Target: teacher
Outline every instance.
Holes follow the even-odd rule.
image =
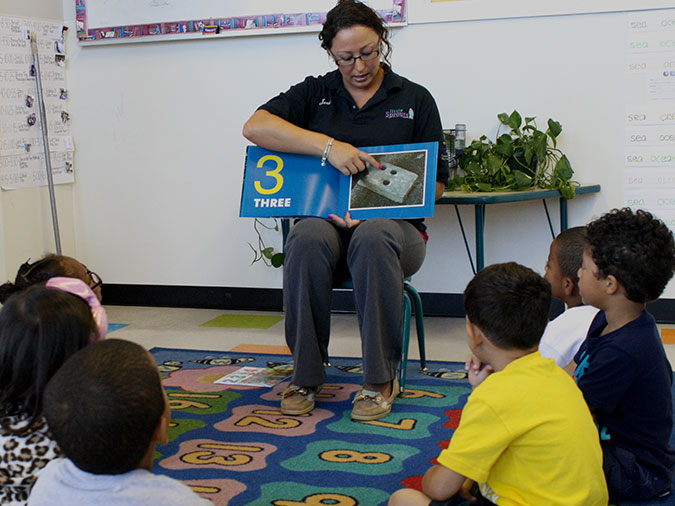
[[[286,341],[293,354],[294,368],[292,383],[283,394],[281,409],[284,414],[301,415],[314,409],[316,396],[326,380],[324,366],[327,356],[333,281],[351,276],[362,344],[364,387],[355,395],[352,413],[353,420],[375,420],[388,415],[399,389],[396,373],[401,359],[403,307],[403,280],[420,269],[425,255],[427,235],[423,220],[396,220],[376,218],[363,221],[355,220],[348,213],[344,216],[330,215],[330,221],[318,218],[300,219],[292,228],[287,240],[283,279]],[[265,149],[318,156],[346,176],[364,171],[367,164],[381,168],[377,160],[355,146],[373,146],[425,142],[439,142],[436,200],[442,195],[449,173],[447,163],[439,156],[444,148],[440,117],[434,99],[426,89],[393,72],[388,59],[391,52],[388,29],[375,11],[359,1],[341,0],[328,14],[318,39],[338,69],[318,77],[309,77],[260,107],[244,125],[243,135]]]

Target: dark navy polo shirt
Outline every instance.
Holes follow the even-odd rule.
[[[439,142],[437,181],[447,183],[449,176],[448,163],[441,159],[441,150],[445,149],[439,112],[432,96],[425,88],[398,75],[385,66],[385,74],[381,86],[372,98],[359,110],[343,83],[339,70],[317,77],[309,76],[302,82],[273,98],[260,108],[284,119],[302,128],[325,134],[358,147],[427,142]]]
[[[596,419],[602,440],[627,450],[637,457],[638,461],[656,475],[669,483],[672,479],[675,462],[675,453],[669,444],[673,423],[673,407],[671,394],[672,378],[672,368],[666,356],[654,318],[646,310],[637,318],[615,331],[602,335],[607,323],[604,311],[600,311],[592,322],[586,339],[575,356],[576,368],[575,379]]]

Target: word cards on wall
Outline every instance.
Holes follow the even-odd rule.
[[[54,184],[73,183],[73,145],[69,127],[70,119],[67,106],[68,98],[65,77],[65,27],[61,24],[37,20],[0,17],[0,185],[4,190],[47,185],[44,145],[40,122],[36,75],[37,69],[33,62],[30,33],[36,33],[38,46],[39,64],[49,139],[49,150]]]
[[[675,231],[675,9],[626,13],[627,31],[625,140],[624,201],[627,206],[648,210],[667,223],[671,230]]]

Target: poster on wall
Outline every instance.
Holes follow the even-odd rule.
[[[675,9],[638,12],[626,14],[626,87],[624,182],[624,205],[644,209],[659,217],[675,232]]]
[[[248,0],[192,0],[188,2],[181,0],[83,0],[75,0],[77,31],[78,40],[85,44],[167,40],[183,38],[205,38],[231,36],[277,34],[306,31],[319,31],[327,13],[336,4],[336,0],[289,0],[282,2],[271,0],[259,0],[255,2]],[[406,24],[406,0],[366,0],[367,4],[377,11],[386,22],[393,26]]]
[[[36,79],[36,72],[31,49],[30,33],[35,32],[37,36],[40,72],[49,138],[49,150],[54,184],[72,183],[74,179],[73,170],[73,144],[69,129],[70,117],[67,106],[68,98],[65,76],[65,26],[51,22],[0,16],[0,187],[5,190],[47,185],[45,154],[41,129]]]

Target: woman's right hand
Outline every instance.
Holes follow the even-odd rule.
[[[334,141],[327,159],[329,163],[343,174],[347,176],[366,170],[367,163],[377,168],[382,169],[381,164],[373,157],[369,154],[360,150],[348,143],[335,140]]]

